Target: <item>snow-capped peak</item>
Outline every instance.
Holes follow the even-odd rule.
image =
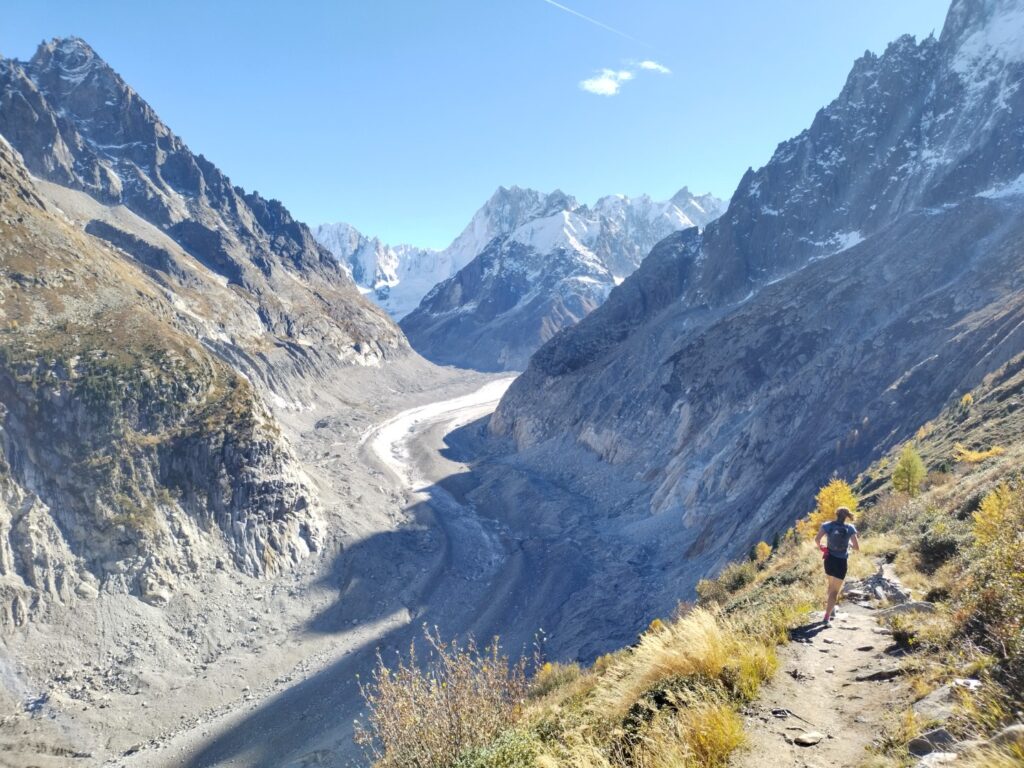
[[[950,7],[941,37],[943,43],[955,49],[953,68],[962,74],[994,62],[1004,64],[1024,61],[1024,0],[956,0]]]
[[[453,276],[486,249],[496,238],[525,246],[540,255],[562,250],[574,253],[580,260],[620,278],[632,272],[657,241],[677,230],[707,223],[721,212],[724,204],[711,196],[694,197],[684,188],[669,201],[657,202],[645,194],[632,199],[621,194],[602,197],[591,207],[579,203],[575,198],[558,189],[546,194],[530,188],[500,186],[447,248],[440,252],[408,246],[392,247],[365,236],[348,224],[321,225],[314,230],[315,238],[351,269],[354,279],[398,320],[413,309],[433,286]]]

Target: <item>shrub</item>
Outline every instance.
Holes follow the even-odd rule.
[[[729,593],[721,583],[716,579],[700,579],[695,587],[695,591],[698,597],[698,605],[705,606],[724,603],[729,597]]]
[[[534,768],[540,753],[539,744],[531,734],[516,729],[503,734],[487,746],[472,749],[462,755],[455,764],[455,768]]]
[[[893,485],[897,490],[907,494],[913,498],[919,493],[921,485],[926,475],[926,470],[920,455],[911,443],[907,443],[903,448],[899,459],[893,473],[892,479]]]
[[[546,695],[554,690],[570,683],[579,678],[582,672],[578,664],[574,663],[564,665],[552,662],[545,662],[532,678],[529,692],[531,697],[538,698]]]
[[[743,562],[733,562],[727,565],[720,573],[718,580],[725,590],[730,593],[735,592],[754,581],[757,573],[756,565],[748,561]]]
[[[913,548],[918,555],[918,564],[925,573],[931,574],[969,544],[969,535],[964,528],[964,524],[942,517],[935,512],[924,517],[921,532],[914,541]]]
[[[958,443],[954,448],[954,459],[958,462],[968,464],[975,464],[980,463],[988,459],[1005,454],[1005,448],[998,446],[994,446],[988,449],[982,450],[976,450],[970,449]]]
[[[368,710],[366,724],[357,723],[355,740],[372,755],[375,765],[381,768],[443,768],[456,765],[459,758],[483,748],[512,726],[528,691],[524,660],[513,666],[501,652],[496,640],[480,650],[471,638],[463,648],[454,642],[446,643],[437,634],[425,631],[429,658],[421,665],[417,659],[415,643],[411,645],[408,657],[389,670],[380,657],[369,684],[359,686]]]
[[[968,601],[979,612],[981,620],[974,623],[986,647],[1004,662],[1005,672],[1019,689],[1024,689],[1024,570],[1020,567],[1024,559],[1024,499],[1019,489],[1002,483],[984,497],[972,520],[973,544],[965,595]]]
[[[816,508],[806,519],[797,522],[797,533],[805,538],[813,538],[823,524],[835,518],[836,509],[845,506],[853,513],[857,512],[858,502],[857,498],[849,484],[838,478],[833,478],[830,482],[820,489],[816,499]]]
[[[974,402],[973,394],[969,392],[964,394],[960,401],[960,406],[961,410],[966,412],[970,409]]]

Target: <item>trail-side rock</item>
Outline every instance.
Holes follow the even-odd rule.
[[[998,747],[1006,747],[1013,746],[1018,748],[1024,750],[1024,724],[1014,724],[1004,728],[991,738],[992,745]]]
[[[935,728],[908,742],[907,747],[908,751],[913,755],[918,756],[922,756],[943,750],[944,748],[952,746],[956,740],[945,728]]]
[[[900,667],[891,667],[858,675],[856,675],[854,679],[859,682],[876,681],[884,681],[893,679],[902,675],[906,674],[905,670]]]
[[[825,738],[825,734],[815,731],[801,733],[792,740],[795,744],[806,747],[813,746],[820,742]]]
[[[930,614],[936,612],[936,607],[933,603],[925,601],[913,601],[894,606],[878,611],[878,617],[883,618],[899,615],[905,615],[915,613],[926,613]]]
[[[949,683],[941,686],[913,704],[912,709],[919,716],[928,720],[939,721],[946,721],[952,716],[957,699],[953,686]]]

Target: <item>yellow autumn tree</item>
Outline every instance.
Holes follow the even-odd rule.
[[[973,514],[973,531],[976,542],[980,549],[984,549],[995,546],[999,541],[1005,530],[1010,527],[1011,511],[1015,502],[1015,495],[1005,482],[998,485],[983,498],[978,510]]]
[[[898,490],[914,498],[919,493],[921,485],[927,474],[926,468],[920,455],[912,444],[908,442],[903,448],[898,462],[892,476],[892,484]]]
[[[813,538],[817,533],[821,525],[834,519],[836,511],[839,507],[847,507],[853,514],[857,512],[858,500],[849,484],[838,478],[833,478],[830,482],[820,489],[816,497],[816,508],[806,519],[797,522],[797,533],[805,538]]]
[[[755,562],[760,565],[766,562],[772,553],[772,547],[767,542],[761,541],[755,546],[753,554]]]

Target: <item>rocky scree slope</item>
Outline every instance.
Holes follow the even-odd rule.
[[[399,330],[378,310],[361,297],[345,271],[301,223],[295,221],[281,203],[238,188],[204,156],[193,154],[129,85],[81,39],[67,37],[42,44],[30,61],[0,60],[0,133],[20,152],[30,173],[53,184],[39,185],[42,195],[55,197],[61,208],[89,231],[139,258],[180,301],[182,321],[209,347],[281,398],[298,399],[309,393],[309,381],[348,363],[376,363],[405,353],[407,346]]]
[[[693,196],[685,187],[667,202],[654,202],[648,197],[606,196],[590,208],[557,190],[549,195],[514,187],[498,189],[451,248],[474,251],[474,257],[454,275],[435,286],[400,324],[416,350],[434,362],[486,370],[523,370],[532,352],[561,329],[575,324],[603,302],[611,289],[635,270],[656,242],[675,231],[707,224],[721,212],[721,202],[709,195]]]
[[[131,257],[84,232],[44,202],[15,151],[0,138],[0,572],[0,632],[14,628],[55,604],[94,599],[100,591],[137,594],[155,605],[168,600],[181,573],[232,567],[254,576],[288,568],[318,547],[321,523],[312,490],[272,418],[249,382],[175,324],[176,309],[164,290]]]
[[[516,464],[553,478],[552,465],[567,467],[556,479],[586,500],[599,524],[647,548],[653,570],[663,566],[691,586],[701,573],[783,528],[804,512],[803,501],[834,471],[852,476],[881,451],[894,444],[1021,349],[1024,185],[1024,4],[1016,0],[955,0],[940,39],[899,38],[880,57],[869,53],[856,62],[839,97],[818,113],[809,129],[781,145],[765,168],[745,174],[725,214],[700,233],[693,229],[667,237],[599,309],[543,346],[502,401],[490,423],[491,434],[514,440]]]

